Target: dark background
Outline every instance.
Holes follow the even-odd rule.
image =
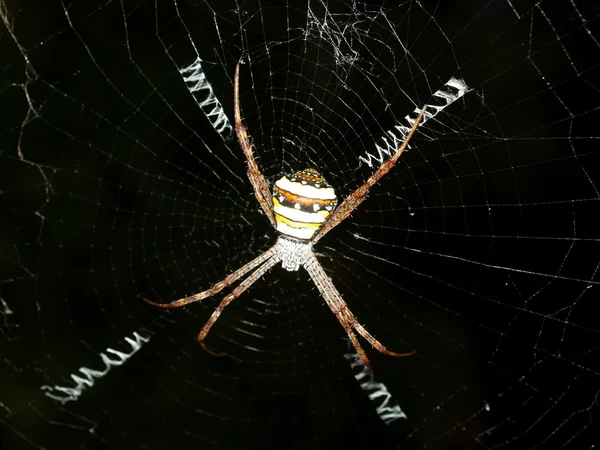
[[[2,2],[6,25],[0,36],[0,293],[2,299],[0,424],[2,448],[545,448],[591,448],[600,393],[598,299],[598,108],[600,101],[598,6],[583,0],[572,2],[368,2],[215,2]],[[218,359],[203,352],[193,339],[222,297],[167,313],[143,304],[141,297],[167,302],[205,289],[271,246],[276,236],[257,206],[245,173],[245,162],[234,136],[216,133],[177,72],[198,56],[215,93],[232,119],[232,74],[241,57],[241,102],[260,165],[270,183],[286,171],[317,167],[344,198],[374,171],[358,159],[409,112],[422,105],[452,76],[462,78],[474,90],[418,130],[411,149],[352,217],[320,242],[315,251],[360,322],[394,351],[418,350],[411,358],[387,358],[365,345],[379,382],[383,382],[409,418],[384,425],[345,361],[345,336],[304,272],[288,273],[277,267],[226,310],[207,341],[228,356]],[[133,357],[86,389],[78,400],[62,405],[45,396],[41,386],[70,386],[79,367],[102,369],[100,354],[110,348],[130,352],[124,340],[137,332],[152,338]]]

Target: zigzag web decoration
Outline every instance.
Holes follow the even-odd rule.
[[[387,132],[382,138],[383,144],[376,144],[377,155],[367,153],[366,156],[360,156],[358,161],[366,163],[369,167],[373,167],[373,160],[380,164],[394,153],[404,141],[422,107],[418,105],[412,112],[404,117],[408,125],[399,124]],[[435,117],[446,108],[471,90],[463,80],[452,77],[446,82],[444,86],[434,93],[433,97],[441,100],[441,104],[428,104],[427,110],[419,127],[428,120]],[[408,144],[407,150],[412,147]]]
[[[228,133],[233,129],[225,113],[221,104],[215,95],[211,85],[207,79],[201,64],[202,58],[199,57],[190,65],[179,70],[185,82],[188,89],[196,100],[198,105],[208,118],[215,130],[220,134]]]

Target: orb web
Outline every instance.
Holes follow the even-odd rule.
[[[599,329],[595,313],[598,294],[598,106],[600,102],[598,6],[586,1],[403,2],[392,7],[363,1],[309,2],[218,1],[24,2],[2,0],[0,115],[0,321],[1,355],[0,423],[6,448],[63,448],[65,441],[79,448],[199,448],[525,448],[590,448],[597,419]],[[399,162],[352,215],[313,247],[318,257],[360,323],[392,351],[418,351],[409,358],[390,358],[363,343],[375,370],[371,375],[359,363],[341,328],[305,272],[274,268],[225,310],[210,332],[206,344],[226,355],[218,359],[202,351],[194,339],[223,295],[170,312],[150,307],[142,298],[164,303],[205,290],[276,243],[277,236],[254,197],[233,125],[233,73],[240,60],[240,103],[258,164],[270,185],[284,174],[310,167],[319,171],[343,200],[397,149],[424,103],[432,107]]]

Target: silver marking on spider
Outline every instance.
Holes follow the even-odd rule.
[[[316,212],[320,210],[320,205],[315,203],[314,205],[313,203],[313,211]]]
[[[294,206],[295,209],[300,209],[300,204],[298,203],[297,202]]]
[[[312,245],[309,241],[305,242],[288,238],[289,237],[280,236],[277,241],[276,248],[276,256],[281,262],[283,268],[289,271],[296,271],[305,264],[312,250]]]

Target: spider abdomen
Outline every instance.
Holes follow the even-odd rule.
[[[315,169],[306,169],[289,176],[284,176],[275,183],[273,190],[273,201],[277,230],[283,234],[295,238],[305,240],[310,240],[317,230],[325,221],[337,204],[337,198],[334,190]]]

